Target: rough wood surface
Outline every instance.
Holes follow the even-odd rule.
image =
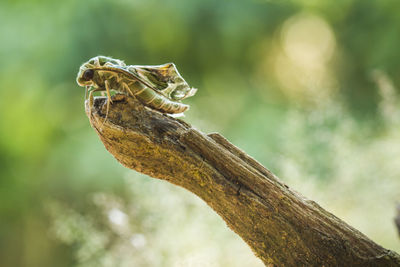
[[[125,166],[153,177],[165,180],[189,190],[201,198],[225,220],[228,226],[240,236],[252,249],[257,256],[268,266],[400,266],[400,256],[394,252],[383,248],[315,203],[292,190],[258,162],[230,143],[223,137],[216,133],[206,135],[184,122],[144,107],[135,99],[116,94],[107,120],[104,124],[106,98],[95,98],[93,107],[86,106],[86,111],[92,126],[97,132],[106,149],[121,163]]]

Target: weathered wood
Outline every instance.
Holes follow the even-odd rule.
[[[207,135],[193,128],[185,122],[146,108],[133,98],[115,95],[107,121],[103,124],[106,109],[105,98],[95,98],[93,108],[85,107],[92,126],[97,132],[106,149],[121,163],[125,166],[153,177],[165,180],[187,189],[201,198],[225,220],[228,226],[240,236],[252,249],[257,256],[268,266],[400,266],[400,256],[394,252],[383,248],[312,201],[307,199],[291,189],[259,163],[216,133]]]

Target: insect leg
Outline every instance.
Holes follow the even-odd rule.
[[[110,87],[109,82],[107,79],[105,82],[106,91],[108,100],[107,102],[110,103],[112,103],[112,101],[110,93]]]
[[[108,79],[107,81],[106,79],[105,84],[107,96],[107,100],[106,115],[104,120],[102,124],[101,125],[101,129],[102,127],[106,121],[108,117],[109,111],[110,103],[112,103],[110,92],[110,87]]]
[[[128,85],[124,82],[122,84],[123,88],[133,96],[134,96],[133,92],[131,90]]]
[[[93,91],[92,89],[89,93],[88,100],[89,98],[89,107],[92,107],[93,105],[94,98],[93,97]]]
[[[88,88],[89,93],[88,98],[89,102],[89,106],[92,107],[93,105],[93,99],[94,101],[93,97],[93,93],[95,90],[96,89],[89,90]]]
[[[146,90],[147,88],[148,87],[143,87],[142,89],[136,92],[135,92],[134,96],[135,94],[135,96],[140,94]]]
[[[89,100],[89,107],[92,107],[93,105],[94,98],[93,96],[93,92],[99,91],[102,89],[98,88],[95,88],[91,90],[90,89],[88,98]],[[88,88],[87,90],[89,90]]]

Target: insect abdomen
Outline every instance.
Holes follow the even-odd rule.
[[[144,104],[144,105],[164,113],[168,113],[173,114],[181,113],[187,110],[189,106],[178,102],[172,101],[161,95],[157,93],[151,89],[146,87],[142,87],[141,89],[135,88],[132,92],[137,99]]]
[[[189,108],[189,106],[178,102],[172,101],[163,97],[162,97],[164,100],[164,102],[162,106],[159,106],[159,108],[154,108],[156,109],[162,111],[160,112],[175,114],[181,113],[185,111]]]

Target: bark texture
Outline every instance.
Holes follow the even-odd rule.
[[[291,189],[258,162],[230,143],[222,136],[216,133],[205,134],[193,128],[185,122],[146,108],[133,98],[115,95],[106,122],[104,122],[106,110],[106,98],[95,98],[92,108],[86,103],[86,111],[91,123],[108,151],[123,165],[152,177],[165,180],[189,190],[201,198],[225,220],[228,226],[240,236],[252,249],[257,256],[268,266],[400,266],[400,259],[399,255],[378,245],[361,233],[322,208],[316,203],[307,199]]]

